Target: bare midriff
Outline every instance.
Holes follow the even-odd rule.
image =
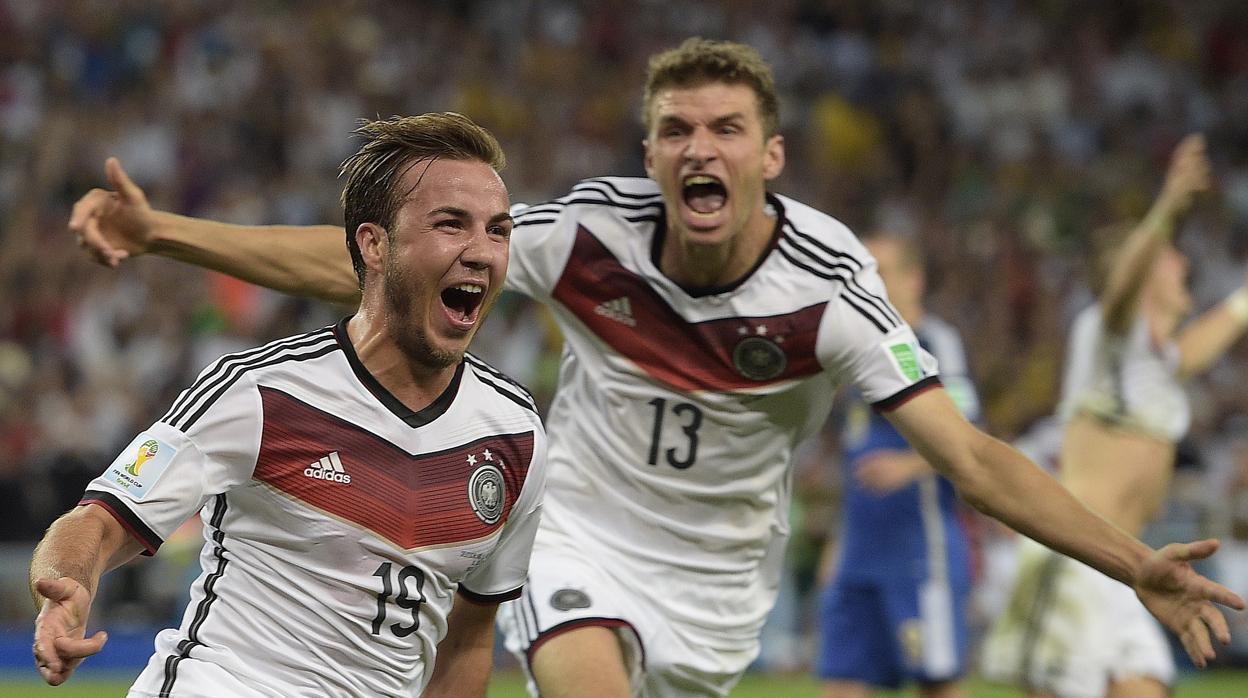
[[[1132,535],[1138,536],[1156,513],[1164,500],[1173,474],[1174,444],[1163,438],[1130,428],[1114,425],[1091,415],[1076,415],[1068,425],[1063,441],[1059,480],[1079,499],[1091,509]]]

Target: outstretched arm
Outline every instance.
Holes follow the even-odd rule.
[[[1248,328],[1248,284],[1233,292],[1219,304],[1208,310],[1186,325],[1178,334],[1177,341],[1179,352],[1179,371],[1182,378],[1202,373],[1215,363]]]
[[[287,293],[352,304],[359,302],[358,284],[345,243],[343,229],[331,226],[238,226],[176,215],[151,209],[141,188],[129,179],[116,158],[106,160],[106,174],[111,190],[93,189],[74,205],[68,228],[99,263],[114,267],[130,256],[154,253],[235,276],[241,279]]]
[[[1202,135],[1191,135],[1182,140],[1174,152],[1162,190],[1146,217],[1128,236],[1113,255],[1106,282],[1100,298],[1107,327],[1116,334],[1125,334],[1129,329],[1153,264],[1161,250],[1171,241],[1179,219],[1191,206],[1196,194],[1207,190],[1210,185],[1210,167],[1205,151],[1205,141]]]
[[[1202,667],[1214,656],[1210,633],[1225,645],[1230,639],[1225,619],[1211,601],[1242,610],[1244,603],[1236,594],[1194,572],[1188,561],[1211,556],[1218,546],[1215,540],[1185,545],[1172,544],[1157,552],[1086,508],[1058,482],[1017,451],[971,426],[961,415],[943,390],[928,390],[887,414],[889,419],[925,459],[952,481],[964,498],[976,508],[1049,547],[1077,559],[1134,588],[1151,613],[1180,637],[1195,665]]]
[[[439,644],[433,675],[423,695],[433,698],[483,698],[492,666],[492,656],[494,641],[494,620],[498,604],[480,604],[470,601],[461,595],[456,597],[454,605],[448,617],[448,633]]]
[[[87,505],[78,507],[57,520],[37,547],[32,560],[29,579],[32,597],[39,612],[35,624],[34,652],[37,668],[45,681],[52,686],[63,684],[83,660],[101,650],[107,638],[103,631],[96,632],[89,640],[85,638],[86,624],[99,579],[103,573],[133,558],[142,551],[142,545],[127,533],[111,515],[98,506]]]

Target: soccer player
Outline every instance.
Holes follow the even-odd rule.
[[[29,575],[38,612],[34,649],[38,670],[49,685],[63,684],[83,659],[101,650],[105,633],[84,638],[90,607],[101,574],[141,553],[152,554],[170,533],[198,510],[205,523],[201,568],[180,628],[160,632],[152,658],[131,689],[132,696],[411,696],[426,688],[429,695],[484,696],[492,655],[496,605],[520,594],[538,521],[544,477],[544,431],[528,394],[465,350],[503,285],[512,226],[507,191],[498,174],[504,155],[491,134],[458,114],[428,114],[364,124],[357,132],[366,142],[343,166],[346,239],[362,296],[357,314],[332,326],[224,357],[211,364],[160,419],[138,436],[88,488],[79,506],[54,523],[36,550]],[[142,203],[143,196],[111,161],[108,172],[122,199]]]
[[[1067,353],[1067,367],[1059,413],[1066,424],[1060,460],[1060,479],[1075,496],[1125,532],[1138,536],[1164,500],[1174,468],[1175,446],[1189,428],[1190,410],[1182,381],[1209,368],[1248,327],[1248,286],[1237,289],[1225,301],[1179,329],[1192,304],[1186,285],[1188,262],[1172,243],[1176,225],[1198,194],[1210,188],[1210,169],[1202,136],[1186,137],[1175,150],[1161,193],[1146,218],[1104,257],[1102,279],[1094,280],[1098,301],[1075,318]],[[1023,685],[1037,696],[1108,696],[1139,698],[1168,695],[1174,672],[1170,649],[1162,633],[1133,596],[1084,565],[1024,541],[1012,600],[986,640],[983,663],[987,676]]]
[[[584,180],[566,196],[538,206],[518,207],[507,286],[549,304],[566,338],[559,387],[551,408],[549,492],[523,598],[500,611],[500,625],[543,696],[726,695],[759,651],[759,630],[774,601],[786,538],[792,449],[825,421],[836,386],[847,380],[974,503],[1023,531],[1087,561],[1135,588],[1170,627],[1188,634],[1190,650],[1199,661],[1212,654],[1210,632],[1227,642],[1226,621],[1208,599],[1241,606],[1240,598],[1193,573],[1186,560],[1213,554],[1212,541],[1154,551],[1091,514],[1036,466],[968,424],[941,388],[934,363],[887,300],[873,260],[852,233],[835,219],[766,188],[784,167],[784,141],[777,132],[778,100],[770,69],[753,49],[740,44],[692,39],[651,59],[643,106],[646,178],[608,177]],[[131,253],[159,252],[290,292],[346,301],[357,293],[331,227],[254,227],[225,225],[153,211],[142,202],[96,189],[77,203],[69,227],[101,262],[115,264]]]
[[[821,594],[820,644],[814,673],[822,680],[824,698],[866,697],[873,687],[895,688],[914,681],[925,698],[962,696],[958,680],[965,670],[968,650],[967,604],[971,589],[969,543],[958,518],[956,494],[950,481],[936,473],[923,457],[914,451],[886,418],[856,398],[847,410],[844,444],[843,524],[835,579]],[[978,418],[979,405],[958,331],[923,308],[925,277],[921,252],[913,241],[884,233],[866,240],[894,308],[914,330],[920,345],[939,361],[941,382],[964,416],[973,421]]]

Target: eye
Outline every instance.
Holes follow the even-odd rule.
[[[452,218],[440,220],[436,225],[437,228],[445,228],[455,230],[461,230],[465,227],[460,219]]]
[[[505,238],[509,237],[511,232],[511,225],[495,224],[497,225],[492,225],[487,228],[487,232],[491,235],[497,236]]]
[[[741,132],[741,128],[736,124],[725,124],[718,127],[718,132],[722,135],[734,135]]]

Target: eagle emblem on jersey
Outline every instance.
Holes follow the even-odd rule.
[[[736,344],[732,354],[734,367],[740,375],[750,380],[763,381],[770,380],[783,374],[788,362],[785,352],[773,339],[765,336],[754,335],[745,337]]]
[[[485,464],[473,472],[468,481],[468,498],[473,511],[482,522],[488,525],[492,525],[498,522],[503,511],[505,499],[505,484],[502,472],[492,464]]]
[[[589,608],[592,604],[589,596],[581,590],[569,588],[563,588],[553,593],[550,599],[550,603],[552,607],[558,610],[565,611],[582,608]]]

